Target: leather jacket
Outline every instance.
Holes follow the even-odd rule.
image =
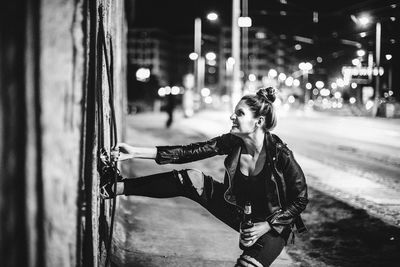
[[[272,197],[269,197],[272,213],[267,219],[273,229],[280,234],[291,233],[294,224],[299,232],[307,231],[299,214],[305,209],[308,202],[307,187],[305,177],[301,168],[295,159],[292,152],[278,136],[267,132],[265,135],[265,142],[267,149],[267,163],[272,173],[271,178],[275,185],[275,189]],[[224,162],[225,170],[224,184],[226,187],[224,197],[227,202],[241,209],[243,209],[237,205],[235,195],[233,194],[234,180],[233,178],[239,163],[239,158],[243,144],[241,139],[231,134],[225,134],[203,142],[192,143],[188,145],[172,146],[157,146],[157,155],[155,160],[158,164],[177,163],[185,163],[203,159],[218,155],[227,155]]]

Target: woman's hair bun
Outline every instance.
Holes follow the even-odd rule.
[[[275,101],[276,97],[276,89],[272,87],[266,87],[264,88],[260,88],[257,92],[256,94],[262,99],[264,99],[266,101],[273,103]]]

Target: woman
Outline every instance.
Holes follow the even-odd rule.
[[[245,246],[242,255],[238,258],[236,266],[269,266],[280,254],[295,226],[298,232],[306,230],[299,214],[305,209],[308,202],[307,195],[307,187],[304,175],[300,167],[294,158],[292,153],[278,137],[269,132],[276,126],[276,116],[273,104],[275,97],[275,88],[260,88],[256,95],[246,95],[240,100],[231,116],[232,126],[230,133],[219,136],[207,141],[181,146],[160,146],[153,148],[146,148],[134,147],[123,143],[118,145],[120,152],[120,160],[135,158],[143,158],[154,159],[158,164],[177,163],[184,163],[199,160],[217,155],[227,155],[224,163],[225,167],[225,178],[223,184],[197,170],[190,169],[160,173],[144,177],[123,180],[117,184],[116,194],[135,195],[164,198],[169,197],[184,196],[199,203],[223,222],[238,231],[245,202],[251,201],[254,226],[247,229],[241,230],[240,240]],[[105,187],[108,194],[114,197],[113,186],[110,184]]]

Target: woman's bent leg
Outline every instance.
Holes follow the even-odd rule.
[[[257,267],[265,267],[270,266],[273,262],[279,255],[283,249],[285,245],[285,240],[280,236],[276,233],[272,232],[268,232],[261,237],[257,242],[260,245],[255,245],[243,251],[243,254],[238,258],[237,262],[236,267],[242,267],[246,266]]]

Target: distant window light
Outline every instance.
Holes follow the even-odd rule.
[[[238,26],[241,27],[251,27],[252,25],[252,21],[250,17],[239,17],[238,20]]]
[[[218,19],[218,14],[214,12],[212,12],[207,15],[207,19],[211,21],[214,21]]]
[[[206,62],[208,63],[207,64],[210,66],[216,66],[217,64],[216,60],[210,60]]]
[[[360,24],[363,26],[364,26],[370,23],[371,21],[370,17],[366,16],[363,16],[358,19]]]
[[[198,54],[193,52],[189,54],[189,58],[192,60],[196,60],[198,58]]]
[[[361,57],[365,56],[366,53],[365,50],[360,49],[358,50],[357,51],[357,56]]]
[[[265,39],[266,38],[266,34],[263,32],[256,32],[255,35],[256,39]]]
[[[207,60],[211,61],[216,59],[216,54],[213,52],[207,52],[205,56]]]
[[[248,76],[249,81],[253,82],[256,81],[257,78],[255,74],[249,74],[249,78]]]

